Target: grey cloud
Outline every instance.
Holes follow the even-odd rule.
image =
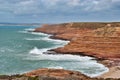
[[[35,15],[36,14],[49,13],[53,12],[52,13],[56,12],[61,13],[66,13],[70,12],[77,11],[76,13],[78,13],[84,11],[100,11],[108,9],[114,7],[116,4],[119,5],[118,2],[120,2],[120,0],[0,0],[0,11],[8,11],[16,15],[25,14],[31,14]]]

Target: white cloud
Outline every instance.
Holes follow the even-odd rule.
[[[70,6],[80,6],[80,0],[70,0],[70,2],[69,0],[67,4]]]
[[[16,14],[28,14],[31,13],[29,14],[34,13],[38,13],[39,11],[37,6],[35,0],[29,0],[25,1],[22,1],[14,5],[15,6],[13,12]]]
[[[60,0],[41,0],[41,2],[46,6],[50,6],[48,7],[53,6],[57,5],[57,2],[58,4]]]
[[[120,2],[120,0],[112,0],[112,2]]]
[[[86,11],[100,11],[112,8],[113,7],[117,5],[115,4],[119,5],[118,2],[119,4],[120,0],[0,0],[0,12],[3,11],[9,11],[14,13],[12,14],[32,14],[34,15],[44,13],[54,12],[58,11],[59,14],[60,12],[64,11],[64,13],[67,12],[72,11],[76,11],[74,10],[79,9],[79,11],[77,10],[79,12],[75,12],[77,13]]]
[[[87,0],[85,1],[81,4],[84,10],[89,11],[98,11],[108,9],[113,6],[111,5],[112,1],[110,0]]]

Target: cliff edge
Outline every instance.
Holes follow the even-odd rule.
[[[115,59],[119,59],[120,57],[120,23],[65,23],[63,24],[59,24],[47,25],[43,25],[43,27],[39,28],[36,29],[35,32],[42,32],[50,34],[51,34],[55,35],[50,38],[53,38],[58,39],[69,40],[70,42],[69,44],[64,46],[65,47],[59,48],[53,50],[60,53],[69,54],[76,54],[93,56],[98,58],[111,59],[111,58]]]
[[[76,22],[78,23],[72,23],[54,24],[50,25],[46,24],[39,28],[36,28],[35,32],[41,32],[49,34],[53,34],[54,35],[50,37],[56,39],[68,40],[71,42],[69,43],[63,47],[58,48],[56,49],[51,50],[57,52],[55,53],[64,54],[74,54],[86,56],[91,56],[96,58],[101,63],[109,67],[110,69],[114,71],[114,73],[120,73],[120,70],[115,66],[119,67],[120,65],[120,22],[116,22],[104,23],[94,22],[82,23]],[[109,78],[115,78],[117,77],[110,76],[109,74],[109,76],[105,74],[100,77]],[[120,78],[120,75],[116,75],[118,76],[117,78]],[[108,74],[110,72],[106,73]]]

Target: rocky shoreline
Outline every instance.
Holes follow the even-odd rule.
[[[68,54],[88,56],[95,57],[98,62],[103,64],[108,67],[109,67],[110,71],[109,72],[95,78],[91,78],[84,75],[79,72],[60,69],[48,69],[46,68],[34,70],[30,72],[26,73],[22,75],[4,76],[0,76],[0,80],[120,80],[120,24],[119,22],[109,23],[93,23],[95,22],[89,23],[80,23],[76,22],[78,23],[72,23],[54,24],[50,25],[46,24],[39,28],[37,28],[36,27],[35,32],[40,32],[54,35],[49,38],[51,38],[64,40],[68,40],[71,42],[69,43],[63,47],[62,47],[55,49],[49,50],[59,54]]]
[[[91,78],[84,75],[79,72],[75,71],[72,71],[60,69],[51,69],[44,68],[35,70],[32,71],[21,75],[17,74],[19,75],[12,75],[10,76],[6,75],[2,75],[0,76],[0,80],[120,80],[118,77],[118,79],[116,78],[99,78],[101,77],[95,78]]]
[[[91,22],[93,23],[70,23],[56,24],[50,25],[46,24],[41,27],[36,29],[35,32],[41,32],[49,34],[54,34],[50,38],[66,40],[68,40],[71,42],[63,47],[62,47],[55,49],[54,49],[50,51],[55,51],[56,53],[63,54],[75,54],[79,55],[95,57],[98,61],[99,62],[103,64],[113,70],[114,69],[118,70],[120,74],[120,72],[119,69],[116,69],[120,67],[120,24],[119,22],[103,23],[97,23]],[[120,78],[120,75],[117,76],[119,77],[104,76],[103,74],[104,77],[102,78]],[[114,72],[115,74],[115,71]]]
[[[96,23],[66,23],[64,24],[47,25],[43,25],[43,27],[39,28],[36,29],[35,32],[41,32],[49,34],[53,34],[54,35],[50,37],[56,39],[69,40],[70,42],[70,43],[64,47],[55,49],[53,51],[63,54],[76,54],[84,55],[93,56],[100,59],[116,60],[120,58],[120,49],[119,51],[120,45],[120,23],[98,23],[103,25],[99,26],[98,28]],[[87,26],[95,26],[95,24],[96,24],[96,27],[93,28],[93,27],[88,28]],[[74,26],[76,25],[77,27]],[[115,26],[116,24],[116,28]],[[82,29],[81,27],[82,25]]]

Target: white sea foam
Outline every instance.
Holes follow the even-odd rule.
[[[90,77],[95,77],[100,75],[104,73],[109,71],[109,69],[103,65],[98,63],[97,62],[97,61],[91,59],[95,59],[94,58],[86,56],[71,55],[69,54],[46,54],[42,53],[45,52],[49,49],[38,49],[36,46],[35,48],[31,50],[29,55],[27,55],[29,56],[25,58],[25,60],[29,60],[36,61],[34,60],[45,61],[45,60],[52,61],[62,61],[66,62],[68,61],[68,63],[65,65],[60,64],[62,65],[60,66],[58,65],[54,66],[56,65],[52,66],[52,65],[46,68],[62,69],[74,70],[79,71],[86,75]],[[89,71],[89,68],[92,72],[83,71],[86,69],[86,70],[88,69]],[[71,62],[73,62],[73,64],[69,63],[69,60]],[[79,70],[79,68],[83,68],[83,70]],[[33,55],[33,54],[37,54],[38,55]],[[71,64],[72,66],[69,65]]]
[[[9,48],[5,47],[4,48],[0,48],[0,52],[13,52],[15,51]]]
[[[73,70],[79,71],[86,75],[91,77],[95,77],[100,75],[104,73],[109,71],[109,69],[103,65],[98,63],[96,62],[98,61],[93,60],[91,60],[95,58],[84,56],[73,55],[67,54],[44,54],[45,51],[46,53],[46,51],[54,48],[61,47],[70,42],[68,41],[64,41],[60,40],[50,39],[49,36],[52,36],[47,34],[34,32],[29,32],[30,34],[37,35],[41,35],[44,37],[29,38],[25,38],[25,40],[42,40],[52,42],[57,45],[49,48],[37,49],[39,48],[35,47],[29,51],[29,55],[28,53],[27,57],[24,58],[24,60],[29,60],[36,61],[34,60],[44,61],[48,60],[49,61],[62,61],[66,62],[60,65],[48,65],[47,69],[48,68],[60,69],[64,69]],[[86,70],[92,69],[91,71],[93,72],[85,71],[86,68]],[[78,69],[80,68],[84,68],[82,70]],[[72,64],[68,62],[73,62],[73,64]]]
[[[84,63],[84,62],[79,64],[83,65],[81,66],[76,66],[78,67],[74,66],[76,67],[69,70],[74,70],[79,71],[88,76],[91,77],[96,77],[102,75],[102,74],[107,72],[110,70],[108,68],[103,65],[99,63],[98,64],[96,60],[96,62],[89,60],[89,61]],[[79,67],[83,69],[82,71],[81,69],[79,70]],[[78,63],[77,65],[79,65]],[[77,67],[78,69],[76,69]],[[86,71],[87,69],[88,71]],[[86,69],[86,70],[85,71],[85,69]],[[90,70],[91,71],[89,71],[89,70]]]
[[[51,39],[47,37],[43,37],[45,38],[41,38],[41,40],[50,41],[48,42],[53,42],[64,43],[68,43],[69,41],[60,40],[56,39]]]
[[[29,38],[25,38],[25,40],[42,40],[50,42],[55,42],[53,43],[57,45],[58,44],[64,44],[64,45],[70,42],[68,41],[61,40],[53,39],[48,38],[52,35],[48,34],[47,34],[39,32],[27,32],[31,30],[32,31],[33,31],[35,30],[31,28],[27,28],[29,29],[25,29],[24,31],[18,31],[21,33],[27,33],[35,35],[40,35],[44,37]]]
[[[23,30],[27,31],[34,31],[36,29],[32,28],[28,28]]]
[[[38,35],[42,35],[48,37],[52,35],[43,33],[40,32],[31,32],[31,34]]]
[[[25,38],[25,40],[32,41],[37,40],[35,41],[41,40],[41,37],[36,37],[38,38]]]
[[[67,61],[65,60],[70,61],[87,61],[94,58],[89,57],[85,56],[87,57],[77,56],[77,55],[63,54],[65,55],[61,54],[57,55],[58,54],[44,54],[44,52],[45,52],[49,49],[39,49],[35,47],[34,49],[30,50],[30,52],[28,53],[32,54],[30,58],[30,54],[29,57],[28,56],[27,60],[49,60],[60,61],[64,61],[62,60]],[[35,56],[34,57],[34,55],[35,55]],[[36,57],[36,55],[37,55],[37,56]]]
[[[23,33],[27,33],[35,35],[40,35],[48,37],[52,35],[48,34],[47,34],[39,32],[32,32],[36,29],[32,28],[26,28],[28,29],[24,29],[23,31],[19,31],[17,32]]]
[[[0,52],[5,52],[5,50],[4,49],[0,49]]]
[[[84,72],[84,74],[92,78],[99,76],[107,72],[109,72],[109,69],[107,67],[103,66],[104,67],[99,67],[99,70],[103,70],[103,71],[95,73],[96,74],[91,74],[93,73],[89,74]]]
[[[47,41],[47,42],[53,42],[53,44],[60,45],[58,47],[61,47],[69,43],[69,41],[57,40],[57,39],[51,39],[47,37],[25,38],[25,40],[29,40],[29,41],[40,41],[40,40]],[[61,46],[60,46],[61,45]]]
[[[35,30],[36,29],[30,28],[26,28],[28,29],[24,29],[23,31],[17,31],[20,33],[29,33]]]
[[[48,67],[46,68],[53,69],[65,69],[61,66],[56,66],[52,67]]]
[[[42,53],[39,49],[38,50],[35,46],[34,49],[30,50],[30,52],[28,53],[33,54],[42,54]]]
[[[29,33],[26,31],[17,31],[20,33]]]

